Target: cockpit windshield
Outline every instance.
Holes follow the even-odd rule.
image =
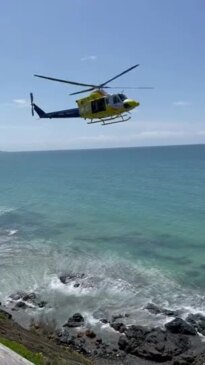
[[[124,94],[118,94],[118,95],[122,102],[123,101],[128,98],[127,97],[125,94]]]

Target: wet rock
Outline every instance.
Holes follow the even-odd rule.
[[[15,305],[15,307],[13,308],[17,309],[21,308],[22,309],[27,309],[28,307],[28,306],[25,302],[21,301],[18,301]]]
[[[65,329],[57,330],[56,333],[56,340],[57,344],[68,345],[75,344],[75,339],[73,335],[71,334],[70,333],[67,328],[63,328]]]
[[[25,301],[33,301],[31,302],[35,301],[36,297],[36,294],[33,292],[29,293],[27,293],[21,298]]]
[[[196,335],[197,332],[193,326],[182,319],[181,318],[177,318],[172,321],[165,324],[166,329],[172,333],[178,334],[191,335]]]
[[[138,356],[145,359],[158,362],[163,362],[167,361],[172,360],[172,358],[183,353],[188,349],[190,345],[189,338],[186,336],[174,335],[163,330],[159,328],[149,330],[145,327],[137,326],[132,326],[125,332],[126,336],[122,335],[119,339],[118,345],[120,349],[124,351],[129,354],[133,355]]]
[[[205,352],[197,353],[195,353],[192,351],[185,354],[183,354],[179,356],[173,361],[173,365],[201,365],[205,364]]]
[[[161,313],[161,309],[156,305],[152,303],[149,303],[143,308],[146,309],[151,313],[153,314],[157,314],[156,315]]]
[[[144,309],[146,309],[151,313],[156,315],[158,314],[162,314],[166,316],[175,316],[175,317],[179,315],[179,311],[171,310],[159,307],[156,305],[152,303],[148,303]]]
[[[189,314],[187,318],[186,317],[186,321],[192,325],[198,332],[205,336],[205,316],[199,313],[195,313],[197,314]]]
[[[79,313],[75,313],[72,317],[69,318],[67,322],[62,326],[64,327],[79,327],[84,325],[84,320],[83,316]]]
[[[37,304],[39,308],[44,308],[47,304],[47,302],[43,300],[37,303]]]
[[[118,315],[113,315],[111,319],[111,322],[115,322],[116,320],[121,319],[124,317],[122,314],[116,314]]]
[[[98,345],[102,344],[102,339],[98,337],[98,339],[97,337],[95,343],[98,347]]]
[[[77,279],[82,279],[86,276],[85,275],[84,273],[66,273],[59,276],[60,281],[64,284],[68,284],[69,282],[74,281]]]
[[[116,331],[121,332],[119,333],[124,333],[126,330],[126,326],[121,322],[112,322],[114,323],[110,323],[110,326]]]
[[[141,339],[145,338],[145,337],[150,331],[147,327],[132,325],[125,331],[125,333],[128,339],[136,338],[137,339]]]
[[[78,288],[80,285],[80,283],[75,283],[73,286],[73,287]]]
[[[46,301],[42,300],[39,301],[39,299],[37,295],[33,292],[28,293],[21,291],[19,291],[15,293],[10,295],[9,297],[12,303],[14,303],[16,302],[15,306],[13,308],[14,310],[20,308],[25,309],[31,306],[31,305],[36,306],[40,308],[44,308],[47,303]]]
[[[123,335],[124,336],[120,336],[118,343],[119,349],[124,351],[124,350],[128,349],[128,341],[127,337]]]
[[[85,335],[90,338],[92,339],[96,337],[96,336],[95,332],[89,329],[85,331]]]
[[[22,299],[27,295],[27,293],[22,291],[17,291],[17,292],[10,295],[9,298],[14,301],[16,301]]]

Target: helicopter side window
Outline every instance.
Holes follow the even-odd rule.
[[[117,104],[119,101],[119,100],[117,96],[118,95],[114,95],[113,98],[113,104]]]
[[[93,100],[91,103],[91,105],[92,113],[96,113],[104,111],[106,111],[106,107],[105,98],[100,98],[102,99]]]
[[[123,101],[128,98],[125,96],[127,95],[122,94],[119,94],[119,98]]]

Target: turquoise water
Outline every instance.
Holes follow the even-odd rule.
[[[197,310],[204,312],[205,262],[205,145],[198,146],[187,146],[94,150],[20,153],[0,153],[0,300],[5,302],[10,294],[18,290],[36,290],[49,302],[48,306],[40,311],[28,311],[28,315],[37,315],[55,318],[60,324],[76,311],[82,311],[89,322],[94,321],[93,314],[97,309],[109,313],[130,312],[131,319],[148,323],[163,319],[158,319],[144,311],[143,306],[149,301],[174,308],[181,308],[186,312]],[[64,272],[83,272],[87,277],[79,288],[73,288],[73,283],[65,286],[59,280],[58,275]]]

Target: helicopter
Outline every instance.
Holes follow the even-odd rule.
[[[131,119],[130,111],[139,106],[139,102],[129,98],[123,93],[113,94],[109,94],[104,89],[119,88],[117,87],[108,86],[109,83],[134,69],[140,65],[136,64],[110,79],[105,82],[98,85],[92,84],[82,83],[71,81],[35,74],[34,76],[39,78],[73,85],[86,87],[87,88],[70,94],[70,96],[87,92],[91,92],[89,96],[76,100],[78,107],[76,108],[69,109],[45,113],[39,106],[34,103],[33,93],[30,93],[32,116],[34,116],[34,110],[40,118],[81,118],[88,120],[87,124],[101,123],[101,125],[106,125],[116,123],[125,122]],[[150,89],[153,87],[134,87],[134,89]]]

